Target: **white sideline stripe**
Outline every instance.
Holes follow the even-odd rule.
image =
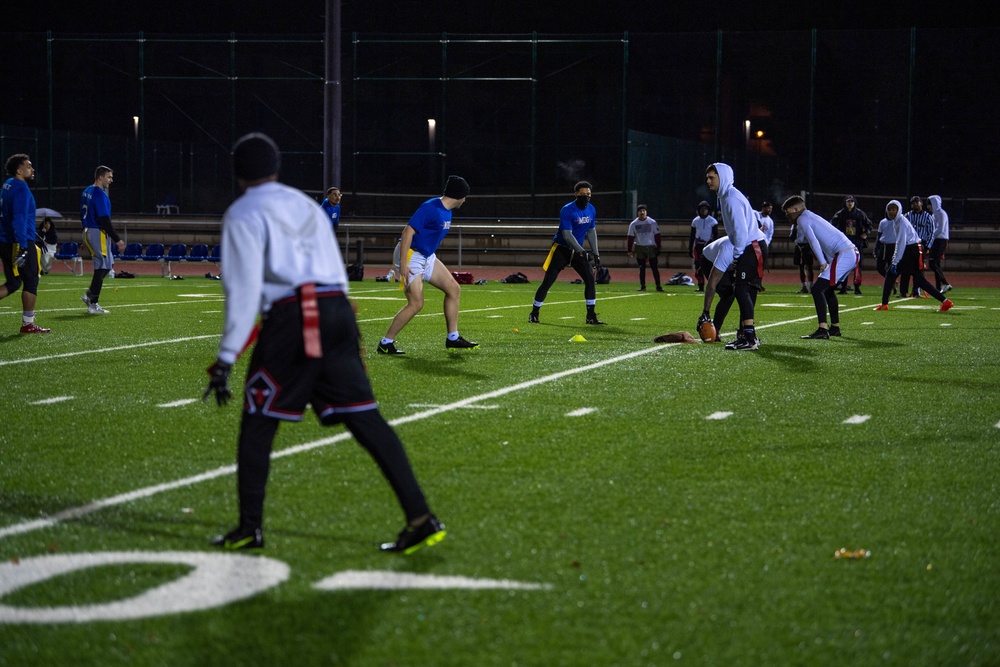
[[[419,403],[411,403],[408,407],[434,408],[441,407],[441,404]],[[470,409],[497,409],[501,406],[495,405],[470,405],[472,406],[465,406]]]
[[[41,400],[29,403],[31,405],[44,405],[53,404],[70,400],[72,400],[76,397],[70,396],[60,396]]]
[[[704,419],[708,420],[720,420],[725,419],[733,414],[733,412],[725,411],[718,411],[720,412],[715,412],[709,415]]]
[[[114,304],[113,308],[133,308],[154,306],[175,305],[190,305],[193,303],[202,303],[210,301],[223,301],[224,299],[221,295],[213,299],[203,299],[196,301],[189,300],[185,301],[154,302],[154,303],[147,302],[132,304]],[[36,314],[43,314],[63,312],[78,312],[86,309],[82,307],[62,308],[54,308],[42,310],[36,310]],[[0,315],[9,314],[21,314],[20,310],[8,312],[0,312]]]
[[[871,415],[854,415],[841,422],[844,424],[861,424],[867,422],[871,417]]]
[[[409,589],[452,589],[485,590],[495,589],[508,590],[551,590],[551,584],[528,583],[502,579],[477,579],[460,576],[448,576],[387,571],[369,571],[347,570],[325,578],[313,585],[313,588],[326,591],[360,589],[400,590]]]
[[[0,529],[0,539],[54,526],[60,522],[88,515],[102,509],[154,496],[160,493],[191,486],[195,484],[235,473],[237,467],[233,464],[225,466],[193,476],[143,488],[62,511],[47,518],[24,522]],[[513,385],[389,421],[390,425],[394,427],[436,416],[486,400],[494,399],[530,388],[649,354],[680,345],[680,343],[667,343],[658,345],[583,366],[577,367]],[[333,436],[294,446],[272,453],[272,460],[310,451],[352,438],[351,432],[343,432]],[[127,346],[111,349],[122,349],[213,337],[217,335],[212,335]],[[757,330],[805,321],[813,320],[813,316],[758,326]],[[847,312],[872,307],[868,305],[840,311]],[[54,356],[52,357],[73,356],[90,352],[80,352]]]
[[[564,416],[571,417],[575,417],[582,416],[596,412],[596,408],[590,408],[584,407],[571,411]]]
[[[155,407],[165,408],[178,407],[198,402],[198,399],[194,398],[189,398],[161,404],[159,404]]]
[[[100,353],[117,351],[184,342],[195,340],[201,340],[211,338],[218,338],[221,334],[211,334],[209,335],[195,336],[133,344],[100,349],[64,353],[14,360],[0,361],[0,366],[26,363]]]

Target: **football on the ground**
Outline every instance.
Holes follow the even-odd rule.
[[[717,333],[714,325],[712,321],[706,320],[699,325],[698,330],[699,337],[701,338],[702,342],[711,343],[716,341]]]

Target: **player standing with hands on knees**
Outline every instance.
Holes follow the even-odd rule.
[[[728,350],[757,350],[761,342],[756,336],[754,325],[754,312],[756,296],[761,284],[767,252],[765,237],[758,225],[755,212],[745,195],[734,186],[734,169],[725,163],[717,162],[706,168],[706,182],[710,190],[718,194],[724,228],[733,246],[733,261],[729,269],[733,276],[734,294],[740,310],[740,326],[737,331],[737,338],[724,347]]]
[[[80,299],[87,304],[89,314],[103,315],[109,312],[103,308],[98,303],[104,279],[113,270],[114,260],[111,243],[115,243],[119,252],[124,251],[125,244],[113,228],[111,221],[111,205],[107,191],[113,181],[113,169],[103,165],[96,168],[94,184],[86,188],[81,195],[80,211],[85,243],[93,257],[94,274],[89,288]]]
[[[203,398],[213,394],[222,406],[232,397],[227,383],[232,366],[252,335],[256,318],[261,315],[260,331],[246,376],[237,455],[237,477],[240,525],[211,543],[228,550],[263,548],[263,507],[273,441],[281,421],[300,421],[308,404],[325,427],[343,423],[374,459],[394,491],[408,521],[396,541],[383,544],[380,549],[407,554],[445,539],[445,528],[430,511],[398,436],[379,413],[360,354],[359,333],[353,308],[347,297],[349,281],[329,219],[319,205],[304,193],[277,182],[280,165],[279,149],[268,136],[256,132],[238,139],[233,150],[233,170],[243,193],[225,212],[222,229],[222,252],[227,265],[222,277],[225,298],[223,331],[216,362],[208,369],[210,381]]]
[[[459,333],[457,326],[461,288],[446,265],[436,257],[436,252],[451,226],[452,211],[461,207],[470,192],[470,187],[463,177],[452,175],[448,179],[443,195],[424,201],[410,219],[402,234],[400,242],[400,276],[407,303],[395,316],[377,349],[378,354],[400,355],[405,353],[394,346],[396,337],[412,318],[418,314],[424,305],[424,281],[444,292],[444,313],[447,332],[445,347],[449,349],[469,349],[478,347],[478,343],[466,340]]]
[[[595,265],[600,266],[596,227],[596,209],[590,202],[593,187],[586,181],[580,181],[574,186],[575,200],[563,206],[560,212],[559,228],[553,238],[549,253],[543,265],[545,276],[535,295],[532,309],[529,315],[528,323],[539,323],[540,309],[550,288],[556,281],[560,272],[567,266],[572,266],[584,282],[584,293],[587,312],[585,324],[604,325],[595,312],[596,300],[596,284],[590,256],[581,245],[585,238],[589,243]]]
[[[854,242],[832,224],[807,209],[803,197],[795,195],[786,199],[782,206],[787,220],[797,227],[796,244],[808,244],[820,265],[820,276],[813,284],[811,290],[818,317],[818,327],[816,331],[800,338],[807,339],[828,339],[832,336],[842,336],[839,324],[839,304],[836,285],[846,278],[852,271],[858,275],[859,252]],[[830,324],[826,321],[829,308]],[[861,279],[855,276],[856,282]]]

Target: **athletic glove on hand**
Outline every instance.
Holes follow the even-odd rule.
[[[601,261],[599,255],[594,254],[593,256],[593,260],[595,267],[600,267],[601,265]]]
[[[14,265],[18,268],[23,268],[27,260],[28,249],[26,248],[20,251],[16,256],[13,261]]]
[[[891,275],[895,275],[898,273],[898,269],[896,264],[892,264],[889,268],[889,272]]]
[[[223,406],[227,404],[232,395],[228,385],[228,381],[232,365],[218,360],[206,370],[210,377],[209,383],[203,395],[202,400],[206,400],[214,391],[218,406]]]
[[[704,311],[699,318],[697,323],[696,330],[700,332],[701,325],[705,322],[712,321],[709,312]]]

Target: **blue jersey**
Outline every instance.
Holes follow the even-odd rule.
[[[321,206],[331,220],[334,231],[336,231],[338,227],[340,214],[340,204],[334,205],[329,202],[329,199],[324,199]]]
[[[596,209],[590,202],[582,211],[574,201],[567,204],[561,209],[559,231],[554,235],[553,240],[557,244],[569,247],[562,234],[563,230],[570,230],[573,236],[581,246],[586,238],[588,231],[596,228]]]
[[[80,213],[83,229],[96,228],[101,228],[98,219],[107,216],[110,220],[111,212],[111,207],[110,200],[103,188],[97,187],[91,185],[86,188],[81,195],[80,206]]]
[[[16,243],[23,248],[36,238],[36,205],[34,197],[25,181],[12,177],[7,179],[0,191],[0,242],[9,243]]]
[[[444,237],[450,229],[452,218],[452,211],[446,208],[443,202],[438,196],[423,202],[410,219],[408,225],[416,231],[411,243],[411,248],[427,257],[436,252]]]

